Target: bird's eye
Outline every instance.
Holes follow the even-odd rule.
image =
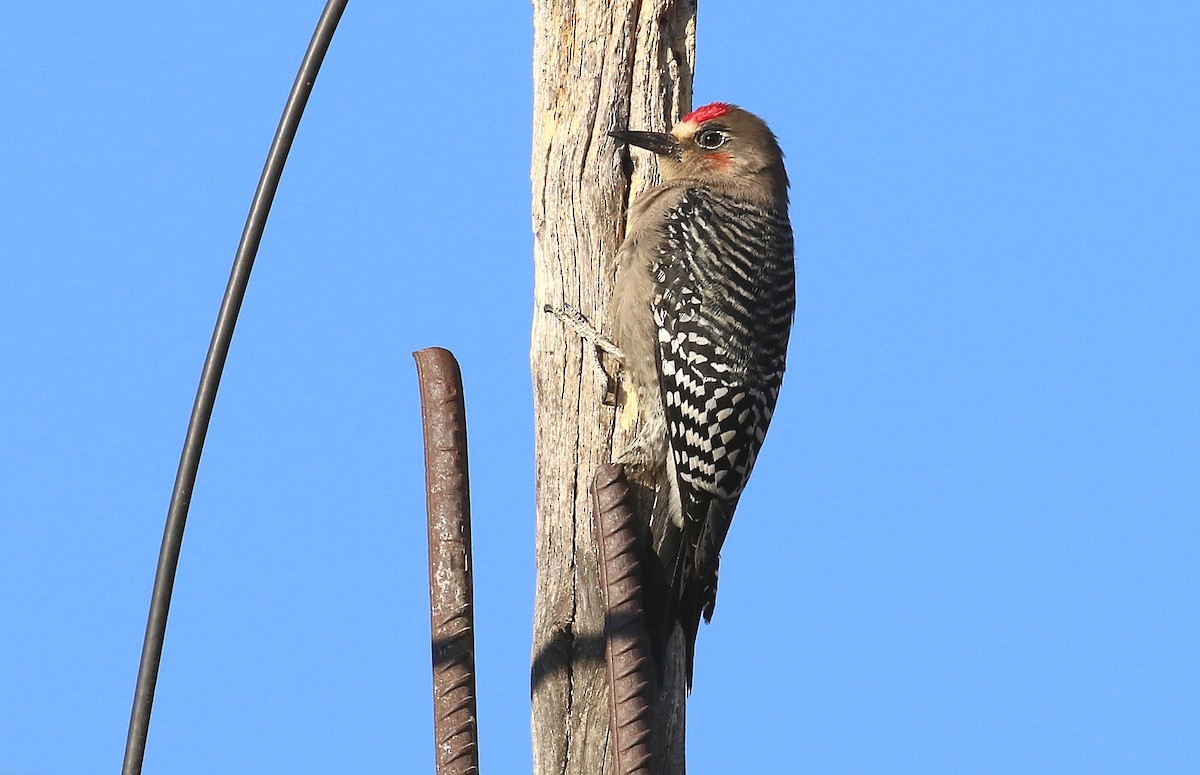
[[[716,130],[706,130],[701,132],[696,136],[695,141],[698,146],[707,150],[713,150],[718,148],[725,144],[727,138],[725,134]]]

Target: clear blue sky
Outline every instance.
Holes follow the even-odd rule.
[[[1193,2],[778,3],[701,0],[696,102],[735,101],[767,118],[789,155],[800,292],[789,371],[773,429],[725,550],[718,615],[700,634],[696,686],[689,705],[690,773],[1200,773],[1200,6]],[[373,3],[351,2],[308,109],[266,233],[219,399],[191,512],[146,762],[147,773],[433,772],[419,408],[410,351],[439,344],[457,352],[467,380],[474,499],[482,762],[487,773],[529,772],[528,677],[533,586],[532,447],[528,336],[533,311],[529,180],[532,18],[528,3]],[[260,164],[321,2],[43,2],[12,7],[0,28],[0,252],[0,774],[79,775],[118,771],[161,526],[200,365]]]

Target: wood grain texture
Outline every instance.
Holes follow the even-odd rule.
[[[535,775],[593,775],[612,772],[607,737],[608,708],[596,548],[591,527],[590,483],[598,466],[612,459],[614,408],[603,405],[605,380],[579,337],[542,309],[571,305],[600,327],[608,302],[629,196],[653,183],[654,170],[634,166],[631,180],[626,174],[627,155],[606,133],[615,129],[665,130],[690,108],[695,46],[695,2],[666,0],[535,0],[534,83],[532,177],[535,275],[531,359],[535,409],[537,569],[532,678],[532,728]],[[656,709],[670,754],[664,757],[663,773],[683,773],[682,687],[669,687],[677,697],[666,714]]]

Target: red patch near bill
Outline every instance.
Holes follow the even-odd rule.
[[[726,172],[732,163],[732,158],[729,153],[723,152],[711,153],[703,157],[701,163],[708,168],[720,172]]]

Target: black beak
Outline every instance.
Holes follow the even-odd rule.
[[[615,131],[609,133],[609,136],[625,143],[649,150],[660,155],[678,156],[681,146],[671,135],[664,133],[633,131]]]

